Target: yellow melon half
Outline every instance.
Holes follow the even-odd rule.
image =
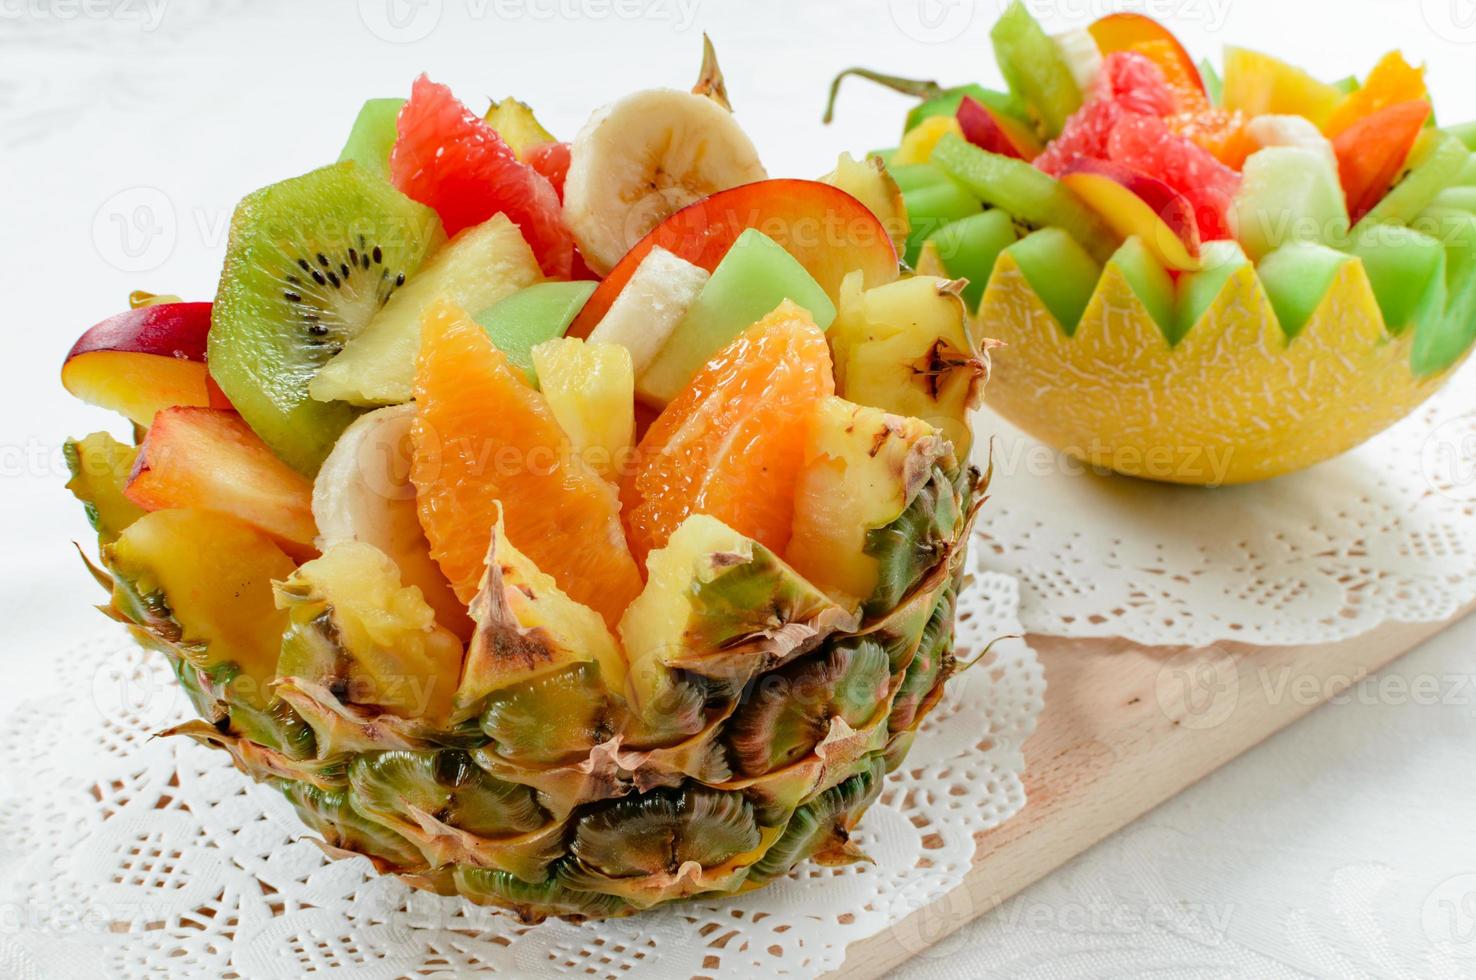
[[[1115,266],[1108,264],[1074,335],[1068,338],[1008,252],[1001,255],[978,308],[978,330],[1006,344],[992,353],[993,370],[985,401],[1005,418],[1052,447],[1093,465],[1136,477],[1195,485],[1240,484],[1292,472],[1348,451],[1405,416],[1434,392],[1458,364],[1438,374],[1416,378],[1409,367],[1414,329],[1389,337],[1362,263],[1355,259],[1344,265],[1308,323],[1290,343],[1286,340],[1259,279],[1250,265],[1235,272],[1203,316],[1172,349],[1143,304]]]

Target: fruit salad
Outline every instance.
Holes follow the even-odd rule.
[[[990,34],[1005,91],[971,84],[948,87],[856,69],[848,71],[917,97],[898,147],[876,153],[901,189],[909,226],[903,257],[917,271],[968,280],[963,295],[983,330],[1006,344],[996,355],[990,407],[1058,449],[1121,473],[1185,483],[1244,482],[1296,470],[1350,449],[1415,409],[1471,350],[1476,328],[1476,126],[1437,126],[1422,69],[1391,52],[1360,76],[1327,83],[1274,56],[1230,47],[1219,64],[1194,60],[1166,27],[1141,14],[1113,13],[1080,30],[1050,37],[1018,2],[996,22]]]
[[[822,180],[769,178],[732,111],[710,47],[695,89],[639,91],[597,111],[569,142],[548,133],[526,104],[505,98],[478,112],[424,75],[400,98],[365,102],[337,162],[247,194],[235,211],[219,287],[209,303],[143,293],[80,338],[61,371],[66,389],[129,420],[131,439],[99,432],[67,444],[71,483],[98,534],[99,559],[88,564],[111,598],[103,610],[168,659],[200,718],[168,731],[226,751],[244,773],[280,788],[332,855],[358,855],[420,887],[510,909],[526,918],[618,916],[684,897],[738,894],[782,877],[805,858],[844,863],[861,857],[848,836],[956,672],[952,630],[965,546],[987,479],[969,465],[970,421],[989,363],[956,278],[902,273],[897,250],[909,234],[899,189],[878,163],[845,158]]]

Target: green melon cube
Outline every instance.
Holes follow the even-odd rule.
[[[1316,311],[1338,274],[1351,257],[1347,254],[1313,242],[1292,242],[1277,249],[1265,257],[1258,266],[1258,273],[1283,332],[1289,340],[1297,336]]]
[[[945,225],[929,238],[949,276],[969,280],[961,295],[971,311],[976,310],[992,273],[998,254],[1017,240],[1014,222],[1009,214],[999,209],[991,209]]]
[[[1309,242],[1322,244],[1345,243],[1350,221],[1339,176],[1323,154],[1302,147],[1271,146],[1251,154],[1244,165],[1242,185],[1231,206],[1229,220],[1238,240],[1250,258],[1259,263],[1267,254],[1290,242]]]
[[[904,258],[910,266],[916,266],[923,242],[947,225],[980,212],[983,206],[979,200],[952,180],[939,182],[902,193],[910,227]]]
[[[1102,268],[1073,237],[1061,229],[1052,227],[1038,230],[1005,249],[1018,264],[1026,280],[1055,318],[1067,336],[1073,335],[1098,283]]]
[[[921,188],[950,182],[950,178],[936,165],[928,163],[906,164],[888,167],[888,172],[902,192],[914,191]]]
[[[1432,237],[1402,226],[1378,226],[1356,239],[1351,250],[1363,263],[1389,333],[1396,336],[1427,316],[1443,314],[1445,295],[1446,253],[1442,244]]]
[[[646,400],[665,405],[685,386],[711,356],[787,299],[808,311],[819,329],[827,330],[837,314],[833,302],[805,268],[780,245],[753,228],[739,235],[658,354],[637,380],[637,390]]]
[[[1175,333],[1170,343],[1177,343],[1197,324],[1214,303],[1231,277],[1240,269],[1251,264],[1238,242],[1230,240],[1215,240],[1203,244],[1201,248],[1202,269],[1181,275],[1177,285],[1175,303]]]
[[[593,292],[596,284],[589,281],[537,283],[512,293],[473,317],[487,333],[496,346],[536,384],[536,375],[531,354],[532,348],[547,340],[563,336],[575,317]]]
[[[1392,188],[1359,222],[1353,231],[1356,239],[1368,228],[1382,224],[1408,224],[1429,206],[1440,192],[1457,181],[1470,157],[1470,152],[1458,138],[1440,130],[1428,130],[1419,137],[1405,165],[1405,171]]]
[[[1429,317],[1417,324],[1411,356],[1411,367],[1415,374],[1421,376],[1438,373],[1453,365],[1476,341],[1476,216],[1460,213],[1447,216],[1451,229],[1445,241],[1446,256],[1445,305],[1443,315]]]
[[[1169,344],[1173,345],[1178,339],[1174,314],[1175,288],[1172,277],[1136,235],[1127,239],[1107,263],[1118,270],[1143,304]]]
[[[356,118],[338,161],[352,161],[370,172],[387,179],[389,174],[389,156],[397,137],[397,116],[406,100],[397,98],[367,99]]]
[[[1469,151],[1476,152],[1476,121],[1442,127],[1444,131],[1460,139]]]

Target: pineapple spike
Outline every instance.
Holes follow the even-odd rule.
[[[114,577],[92,561],[78,542],[72,541],[84,565],[94,580],[107,592],[111,594],[114,588]]]
[[[596,664],[602,689],[611,692],[624,691],[626,666],[622,653],[598,613],[566,596],[552,579],[512,545],[505,534],[500,505],[490,534],[484,574],[469,611],[477,627],[469,644],[455,699],[454,721],[462,721],[477,713],[487,697],[511,686],[535,680],[578,663]]]

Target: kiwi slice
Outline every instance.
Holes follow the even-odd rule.
[[[636,877],[662,872],[674,872],[689,860],[710,868],[757,847],[761,839],[753,807],[742,794],[691,786],[678,789],[659,789],[604,804],[577,819],[570,851],[585,867],[611,878]]]
[[[339,435],[357,413],[348,404],[315,402],[308,394],[309,381],[354,336],[445,238],[435,212],[413,201],[352,162],[344,162],[263,188],[244,198],[233,217],[223,273],[213,309],[207,350],[213,377],[249,425],[285,462],[307,475],[313,475]]]
[[[990,36],[1000,70],[1010,89],[1039,121],[1042,134],[1050,139],[1061,132],[1067,120],[1082,104],[1082,94],[1059,46],[1032,16],[1024,4],[1014,0],[991,29]]]
[[[989,152],[969,144],[956,134],[949,134],[940,139],[930,160],[985,203],[1003,209],[1029,229],[1059,227],[1069,233],[1099,262],[1106,262],[1117,248],[1118,238],[1090,207],[1061,182],[1024,161]]]
[[[500,690],[489,697],[481,719],[481,730],[493,741],[493,750],[503,758],[522,763],[549,764],[584,756],[592,746],[608,739],[616,730],[609,701],[596,664],[579,663],[545,676]]]
[[[444,823],[482,837],[495,838],[531,832],[544,826],[550,820],[531,788],[494,778],[475,764],[468,753],[460,750],[426,751],[406,751],[394,750],[360,756],[353,762],[349,775],[356,808],[365,813],[393,814],[413,823],[412,806]]]
[[[755,680],[749,693],[730,719],[725,736],[735,770],[745,776],[758,776],[791,765],[809,755],[825,736],[835,716],[857,729],[866,723],[886,697],[890,665],[885,647],[869,637],[855,637],[824,652],[802,658]]]

